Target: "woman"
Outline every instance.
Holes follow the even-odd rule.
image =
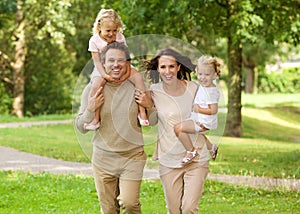
[[[195,148],[200,155],[193,159],[190,164],[183,166],[179,164],[187,152],[180,141],[176,136],[174,132],[174,126],[179,123],[187,119],[190,115],[194,99],[198,86],[197,84],[191,81],[187,81],[190,77],[190,72],[194,70],[195,66],[190,59],[182,55],[171,49],[162,49],[153,59],[146,61],[144,65],[150,76],[153,82],[158,81],[159,77],[162,81],[151,86],[152,98],[154,102],[154,106],[157,111],[157,117],[155,122],[152,115],[149,119],[152,126],[157,121],[158,125],[157,153],[159,162],[159,174],[163,185],[168,212],[174,214],[198,213],[198,209],[204,185],[209,169],[209,158],[207,149],[205,145],[205,140],[202,135],[194,134],[190,134],[191,139]],[[147,106],[146,101],[146,96],[136,93],[137,101]]]

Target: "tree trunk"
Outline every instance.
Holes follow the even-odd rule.
[[[20,118],[24,116],[23,112],[24,108],[24,87],[25,83],[24,68],[25,61],[27,50],[26,52],[25,35],[25,30],[24,15],[22,9],[22,0],[18,0],[17,2],[16,23],[17,29],[16,27],[15,36],[16,42],[14,59],[13,70],[13,94],[14,98],[13,103],[13,111],[12,113]]]
[[[258,92],[258,72],[256,66],[253,70],[253,94],[257,94]]]
[[[245,88],[245,93],[249,93],[252,94],[254,90],[253,91],[254,87],[254,68],[252,67],[246,67],[246,73]]]
[[[241,94],[242,72],[242,49],[241,42],[237,38],[233,39],[233,30],[229,26],[228,33],[228,67],[229,71],[228,76],[228,111],[226,124],[225,133],[227,136],[238,137],[242,136],[242,128],[241,105]],[[234,1],[228,1],[227,3],[228,17],[228,21],[234,15],[234,11],[233,6]]]

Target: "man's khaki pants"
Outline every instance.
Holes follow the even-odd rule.
[[[123,214],[141,214],[141,205],[139,200],[140,194],[140,188],[142,180],[142,175],[143,169],[145,164],[146,156],[144,152],[137,154],[138,158],[137,156],[134,160],[126,158],[123,161],[122,158],[111,160],[112,162],[120,167],[120,170],[118,174],[113,174],[96,166],[93,163],[93,171],[94,179],[97,191],[101,209],[101,214],[119,214],[121,207]]]

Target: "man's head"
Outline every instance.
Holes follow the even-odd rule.
[[[108,75],[109,75],[114,79],[119,80],[126,72],[128,68],[128,63],[130,63],[130,56],[128,48],[124,43],[114,42],[113,42],[104,47],[101,52],[101,61]]]

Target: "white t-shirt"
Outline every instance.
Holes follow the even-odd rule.
[[[220,94],[217,88],[218,87],[204,87],[200,85],[199,85],[194,102],[194,104],[198,104],[201,108],[208,108],[209,103],[210,104],[218,104],[219,98],[220,98]],[[192,112],[191,117],[191,119],[202,124],[207,128],[211,130],[217,128],[218,124],[218,118],[217,113],[212,115],[203,114],[194,112]]]

